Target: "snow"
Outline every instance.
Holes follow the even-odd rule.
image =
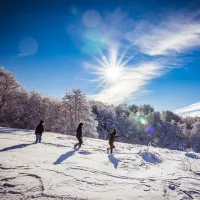
[[[187,152],[185,155],[188,157],[195,159],[200,159],[200,157],[194,152]]]
[[[174,151],[152,147],[147,151],[147,146],[116,143],[116,148],[114,154],[107,154],[108,141],[105,141],[96,139],[84,138],[84,145],[79,149],[72,148],[76,142],[76,137],[46,132],[43,135],[42,143],[34,144],[35,136],[33,131],[6,128],[0,127],[0,200],[17,200],[21,199],[26,200],[32,199],[37,200],[57,199],[55,200],[68,199],[106,199],[131,200],[135,199],[140,200],[146,199],[150,200],[191,199],[200,200],[200,160],[186,157],[184,152]],[[189,164],[195,165],[194,170],[186,170],[187,164],[185,158],[193,161]]]
[[[156,164],[157,163],[161,163],[162,161],[157,154],[147,151],[145,151],[139,154],[142,156],[143,160],[145,160],[147,162]]]

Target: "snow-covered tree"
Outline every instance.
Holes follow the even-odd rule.
[[[44,97],[42,101],[42,107],[44,107],[44,109],[43,118],[42,118],[45,123],[45,130],[47,131],[56,132],[60,132],[60,126],[59,121],[60,123],[60,118],[62,117],[61,110],[61,105],[62,105],[61,101],[55,100],[49,97]]]
[[[78,90],[67,91],[65,96],[63,99],[63,109],[67,118],[67,119],[69,122],[66,127],[68,131],[72,132],[75,134],[76,129],[79,123],[82,122],[84,125],[84,132],[86,136],[94,137],[98,137],[97,130],[97,126],[98,124],[96,120],[94,119],[95,117],[91,110],[91,107],[86,99],[85,95],[82,93],[80,89],[76,89]]]
[[[90,102],[90,103],[92,107],[92,111],[95,115],[96,117],[94,118],[98,121],[98,125],[97,129],[99,134],[99,138],[103,139],[107,139],[108,134],[116,127],[116,116],[114,108],[114,106],[105,104],[101,102],[93,101]]]
[[[6,71],[4,68],[0,68],[0,125],[20,128],[35,129],[40,120],[44,121],[45,130],[48,131],[57,132],[65,134],[75,135],[76,129],[80,122],[84,123],[83,130],[83,135],[91,137],[98,137],[106,140],[108,135],[115,127],[120,136],[119,140],[131,143],[137,143],[147,144],[150,140],[155,139],[158,141],[158,145],[170,148],[177,149],[181,146],[183,149],[192,148],[197,151],[200,151],[200,118],[196,117],[181,117],[170,111],[159,112],[155,112],[153,107],[149,105],[141,105],[143,106],[121,104],[117,106],[109,105],[101,102],[93,101],[88,102],[81,90],[77,90],[67,91],[62,101],[53,99],[50,97],[43,96],[39,93],[34,91],[28,93],[23,88],[16,80],[12,73]]]
[[[198,136],[200,139],[200,121],[198,121],[193,124],[192,125],[191,136]]]
[[[14,98],[20,98],[21,93],[25,92],[24,91],[21,85],[17,82],[12,73],[11,73],[7,71],[2,67],[0,69],[0,111],[1,113],[4,109],[8,109],[8,108],[11,104]]]
[[[0,123],[5,126],[9,126],[12,127],[17,126],[17,119],[18,121],[20,116],[23,112],[24,103],[23,101],[26,96],[26,93],[22,87],[16,80],[13,75],[13,74],[7,71],[2,67],[0,69]]]
[[[180,117],[171,111],[167,110],[168,111],[163,111],[161,114],[161,119],[166,122],[171,122],[173,119],[175,122],[179,122],[180,121]]]
[[[128,107],[130,111],[134,113],[135,114],[139,111],[139,107],[136,105],[133,104]]]
[[[143,104],[145,105],[140,106],[138,110],[139,112],[145,114],[143,115],[147,115],[155,110],[154,109],[152,106],[151,106],[147,104]]]

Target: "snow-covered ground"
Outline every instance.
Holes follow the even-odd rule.
[[[33,131],[4,128],[0,127],[0,199],[7,200],[32,199],[36,200],[57,199],[101,199],[144,200],[174,200],[178,199],[182,200],[191,199],[200,200],[200,159],[193,158],[186,156],[185,152],[173,151],[151,147],[148,153],[146,146],[124,144],[122,143],[116,143],[116,149],[113,155],[107,154],[108,141],[104,141],[95,139],[84,138],[84,144],[81,149],[73,150],[73,145],[77,142],[75,137],[46,132],[43,135],[42,143],[38,144],[34,144],[35,136]]]

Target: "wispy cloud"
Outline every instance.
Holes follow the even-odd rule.
[[[145,86],[153,79],[160,76],[164,73],[166,72],[166,68],[161,65],[158,63],[149,62],[149,63],[140,64],[140,65],[132,67],[125,67],[121,74],[120,78],[113,84],[111,84],[108,86],[104,88],[97,94],[93,96],[93,100],[94,99],[98,101],[108,102],[114,104],[118,104],[124,102],[124,101],[129,99],[132,94],[132,99],[137,97],[140,92],[142,93],[144,86]],[[92,97],[91,95],[90,98]]]
[[[157,25],[153,25],[149,22],[140,22],[133,31],[127,34],[127,39],[135,46],[139,47],[140,51],[144,53],[152,56],[161,55],[168,55],[174,53],[181,53],[189,49],[200,46],[200,23],[199,19],[200,15],[200,12],[196,12],[196,13],[192,15],[187,13],[177,15],[173,15],[161,21]]]
[[[107,30],[110,34],[109,37],[105,40],[106,46],[110,46],[110,43],[114,43],[118,46],[120,50],[121,54],[115,49],[113,52],[111,46],[111,55],[106,56],[101,52],[98,59],[96,65],[85,65],[85,69],[92,71],[93,70],[98,72],[105,67],[113,67],[114,64],[103,62],[104,58],[116,60],[117,66],[122,65],[123,70],[120,73],[118,80],[113,83],[108,82],[104,85],[103,79],[106,77],[99,74],[96,81],[100,81],[104,86],[96,95],[90,95],[93,99],[110,103],[117,104],[122,103],[130,99],[137,98],[139,93],[145,89],[145,86],[149,84],[152,80],[161,76],[171,68],[180,67],[180,63],[176,65],[175,61],[180,53],[183,53],[188,50],[200,46],[200,12],[196,12],[195,14],[185,15],[186,13],[167,16],[163,19],[157,21],[157,24],[146,21],[140,21],[134,22],[134,30],[130,30],[131,24],[133,21],[129,19],[126,19],[126,15],[123,15],[121,24],[117,24],[106,26],[106,24],[103,25],[103,31]],[[149,59],[141,60],[135,59],[135,55],[138,55],[145,55]],[[113,14],[116,20],[120,15],[118,10],[117,15]],[[124,26],[123,22],[128,21],[128,26]],[[126,46],[128,50],[129,56],[127,58]],[[120,49],[122,45],[124,49]],[[113,37],[110,39],[110,35]],[[110,51],[110,48],[106,49]],[[133,57],[129,55],[133,55]]]
[[[183,108],[175,110],[174,112],[178,114],[178,115],[185,116],[189,116],[193,117],[198,116],[200,117],[200,102],[197,103],[193,104],[192,104]]]
[[[159,64],[155,63],[147,63],[134,68],[126,68],[117,82],[104,89],[97,95],[95,99],[98,100],[108,102],[115,104],[118,104],[122,102],[135,92],[137,92],[143,87],[148,84],[149,81],[157,77],[161,76],[162,72],[162,68]]]

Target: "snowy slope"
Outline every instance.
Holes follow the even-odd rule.
[[[173,151],[151,147],[149,151],[152,153],[152,158],[148,153],[145,146],[116,143],[117,148],[113,156],[106,153],[107,141],[85,138],[83,147],[79,150],[74,150],[73,145],[76,141],[75,137],[46,132],[43,135],[43,140],[41,144],[33,144],[35,137],[33,131],[29,131],[5,128],[0,128],[0,199],[6,200],[9,199],[13,200],[26,199],[42,200],[51,199],[103,199],[144,200],[142,199],[153,200],[196,199],[200,200],[200,160],[186,157],[184,152]]]

